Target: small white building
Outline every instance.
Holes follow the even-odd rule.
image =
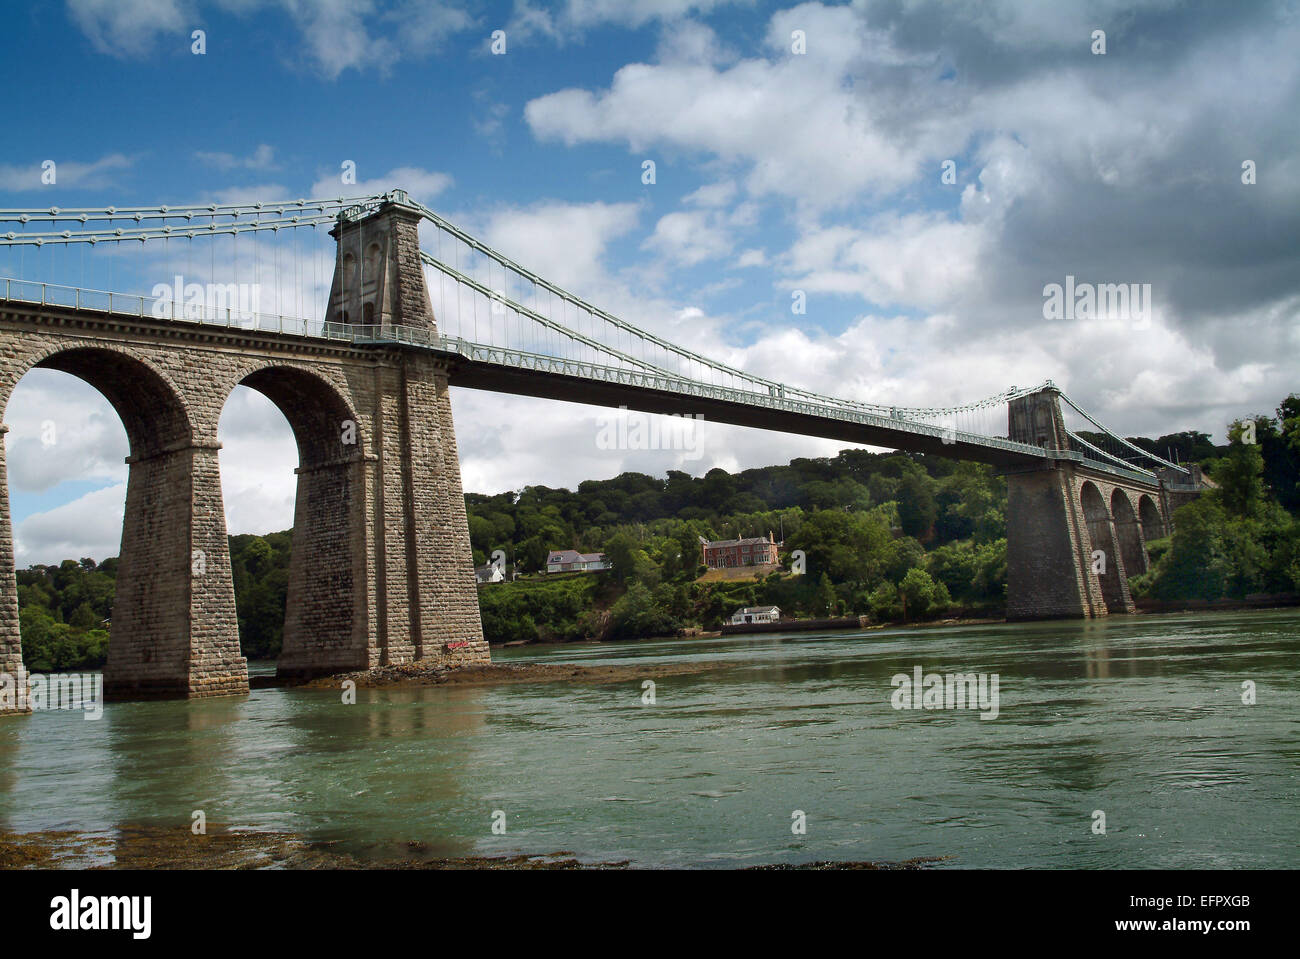
[[[771,623],[780,621],[780,609],[776,606],[761,606],[759,607],[745,607],[735,612],[731,619],[731,625],[741,625],[757,623]]]
[[[477,582],[481,584],[503,582],[506,578],[503,567],[494,563],[476,568],[475,572]]]
[[[604,553],[581,553],[572,549],[549,552],[547,559],[547,573],[570,572],[584,572],[604,570],[610,568],[610,564],[606,561]]]

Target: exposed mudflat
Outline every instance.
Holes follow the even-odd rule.
[[[585,666],[573,664],[529,663],[499,663],[454,667],[433,666],[421,663],[395,665],[313,679],[301,685],[307,688],[337,689],[343,681],[351,680],[359,687],[372,687],[457,685],[470,686],[515,683],[571,682],[588,683],[628,682],[699,673],[724,667],[718,662],[660,664],[648,663],[643,664],[611,666]]]
[[[207,835],[193,835],[187,826],[171,827],[124,827],[106,832],[49,831],[26,833],[0,833],[0,869],[298,869],[585,870],[628,869],[629,862],[583,862],[567,850],[538,855],[444,858],[432,857],[424,843],[414,842],[374,857],[358,858],[330,842],[314,841],[289,833],[242,831],[212,825]],[[852,861],[762,865],[748,868],[760,871],[818,870],[921,870],[942,859],[922,858],[894,863]]]

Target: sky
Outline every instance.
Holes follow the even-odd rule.
[[[31,208],[261,200],[367,194],[399,187],[525,266],[634,324],[750,372],[825,393],[893,405],[937,407],[1050,380],[1117,433],[1150,436],[1196,428],[1222,441],[1230,420],[1272,409],[1300,385],[1300,6],[1279,2],[871,0],[790,5],[740,0],[574,0],[439,4],[406,0],[70,0],[3,6],[0,55],[25,67],[10,78],[10,131],[0,149],[0,207]],[[114,411],[93,388],[65,374],[34,370],[22,379],[3,414],[17,564],[117,555],[126,480],[127,437]],[[454,389],[453,404],[465,489],[489,494],[530,485],[567,486],[624,472],[734,470],[833,453],[844,444],[705,423],[692,450],[609,450],[598,440],[609,421],[597,408]],[[223,493],[230,532],[266,532],[291,526],[297,453],[288,425],[268,399],[238,387],[221,418]],[[1150,315],[1126,320],[1047,315],[1044,288],[1067,279],[1150,288]],[[43,161],[57,161],[57,183],[41,183]],[[357,185],[342,186],[340,170],[355,163]]]

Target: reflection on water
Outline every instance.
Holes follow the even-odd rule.
[[[48,712],[0,721],[0,829],[102,832],[119,824],[187,826],[198,809],[210,823],[334,840],[358,855],[386,856],[417,841],[436,857],[572,851],[586,859],[649,865],[729,866],[806,860],[894,860],[949,855],[949,866],[1124,867],[1295,867],[1300,843],[1300,686],[1297,682],[1300,610],[1107,618],[1102,621],[785,635],[516,649],[495,652],[495,659],[618,664],[706,661],[723,668],[656,680],[656,704],[643,706],[641,681],[594,685],[556,683],[357,691],[357,705],[345,706],[338,692],[264,689],[242,699],[109,704],[101,721],[85,721],[81,712]],[[891,676],[918,666],[929,672],[997,672],[1001,698],[999,718],[983,722],[976,711],[897,711],[890,706]],[[807,835],[791,834],[794,810],[807,813]],[[1241,704],[1244,680],[1256,683],[1258,704]],[[1092,812],[1106,813],[1107,835],[1092,834]],[[506,833],[492,834],[495,810],[505,813]]]

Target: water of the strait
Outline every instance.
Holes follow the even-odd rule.
[[[211,823],[333,840],[358,856],[393,857],[416,840],[439,857],[571,851],[586,861],[630,860],[634,866],[713,867],[820,860],[896,860],[944,855],[943,867],[1225,868],[1294,867],[1300,862],[1300,610],[1114,617],[1096,621],[787,634],[497,650],[494,660],[636,665],[707,661],[721,668],[656,680],[654,704],[646,705],[641,681],[358,690],[356,705],[344,705],[338,692],[263,689],[245,698],[109,704],[98,722],[78,712],[48,711],[0,720],[0,830],[101,832],[125,824],[187,826],[199,808]],[[891,677],[922,671],[998,674],[999,716],[984,721],[976,710],[897,710]],[[1254,683],[1256,704],[1243,704],[1243,683]],[[803,835],[792,831],[796,810],[807,819]],[[1093,831],[1098,809],[1105,814],[1105,835]]]

